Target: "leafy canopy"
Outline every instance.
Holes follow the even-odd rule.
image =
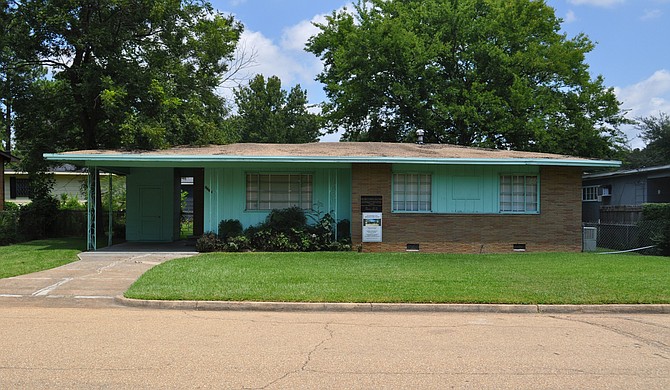
[[[300,85],[296,85],[288,92],[282,89],[281,80],[273,75],[266,80],[263,75],[257,75],[245,86],[234,89],[235,101],[239,113],[232,119],[233,125],[239,132],[239,139],[243,142],[276,143],[301,143],[316,142],[320,134],[321,121],[319,116],[308,111],[307,106],[308,101],[306,91],[301,89]]]
[[[357,2],[352,10],[335,12],[322,24],[317,24],[321,32],[311,38],[306,49],[321,58],[325,66],[316,79],[324,83],[329,101],[323,107],[330,131],[344,129],[343,139],[397,142],[414,141],[416,129],[425,130],[427,142],[562,153],[584,156],[605,157],[612,155],[624,140],[618,125],[626,123],[612,89],[604,86],[602,77],[591,78],[584,55],[594,48],[592,42],[582,34],[570,39],[559,32],[561,21],[543,0],[370,0]]]
[[[641,134],[641,138],[645,141],[646,145],[645,149],[632,151],[629,157],[630,162],[633,167],[664,165],[670,164],[670,116],[665,113],[661,112],[656,116],[652,115],[647,117],[637,118],[638,123],[637,128]]]
[[[227,112],[224,101],[216,92],[227,72],[243,27],[231,17],[215,12],[209,2],[200,0],[67,0],[28,1],[13,2],[4,12],[11,13],[17,27],[13,45],[24,66],[49,67],[52,76],[41,81],[45,86],[37,86],[49,106],[58,106],[58,117],[69,117],[70,121],[49,121],[47,112],[39,114],[45,119],[29,127],[16,127],[17,140],[27,147],[33,143],[38,126],[60,137],[59,149],[136,148],[149,149],[166,147],[177,144],[201,144],[228,140],[221,123]],[[16,115],[31,116],[31,111],[40,108],[28,104]],[[46,94],[56,90],[58,94]]]

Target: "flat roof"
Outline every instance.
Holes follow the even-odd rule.
[[[640,174],[648,174],[650,178],[654,178],[667,177],[670,175],[670,165],[664,165],[662,166],[646,167],[634,169],[630,169],[614,171],[610,172],[598,173],[587,174],[583,175],[583,179],[587,180],[590,179],[598,179],[603,178],[624,176]]]
[[[229,162],[277,162],[300,163],[400,163],[423,164],[477,164],[578,166],[585,167],[619,167],[620,161],[598,160],[555,154],[491,149],[440,144],[384,143],[361,142],[320,142],[304,144],[273,144],[243,143],[223,145],[212,145],[199,147],[185,146],[162,150],[142,151],[102,150],[85,150],[43,154],[47,160],[73,163],[82,165],[97,166],[106,165],[129,166],[135,163],[141,163],[146,166],[168,162],[178,164]]]

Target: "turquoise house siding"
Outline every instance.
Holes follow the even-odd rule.
[[[432,175],[432,213],[457,214],[499,214],[499,179],[501,175],[517,174],[522,175],[539,175],[540,170],[539,166],[508,166],[462,165],[436,165],[426,166],[406,164],[393,164],[393,173],[423,173]]]
[[[127,189],[127,221],[126,240],[131,241],[146,241],[169,242],[179,237],[174,237],[175,215],[174,168],[153,168],[149,169],[139,168],[130,168],[126,181]]]
[[[205,190],[204,211],[204,231],[217,231],[219,222],[225,219],[238,219],[245,228],[259,223],[265,220],[270,211],[246,211],[246,173],[268,173],[313,174],[313,194],[312,201],[314,210],[323,214],[330,211],[336,220],[351,219],[351,171],[350,164],[322,164],[310,166],[303,164],[276,164],[250,163],[248,164],[230,164],[223,167],[217,167],[205,168],[204,182]]]

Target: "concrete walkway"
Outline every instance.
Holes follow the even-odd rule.
[[[22,304],[29,304],[39,306],[106,306],[115,304],[115,297],[123,294],[137,278],[153,266],[174,258],[187,257],[197,254],[192,247],[186,245],[182,242],[168,244],[140,244],[128,243],[117,245],[94,252],[83,252],[78,255],[80,260],[52,269],[30,274],[0,279],[0,302],[20,300]]]

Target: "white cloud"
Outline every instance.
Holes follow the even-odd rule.
[[[312,23],[323,23],[327,20],[325,15],[317,15],[311,20],[304,20],[293,26],[284,29],[281,40],[281,46],[288,50],[299,51],[303,51],[306,43],[310,37],[317,34],[320,30]]]
[[[575,12],[572,10],[568,10],[564,19],[564,22],[567,23],[571,23],[577,20],[577,18]]]
[[[576,5],[588,5],[600,7],[610,7],[618,4],[622,4],[626,1],[624,0],[568,0],[569,3]]]
[[[629,111],[627,117],[631,119],[639,117],[646,117],[652,115],[656,115],[660,112],[670,113],[670,70],[662,69],[657,71],[647,79],[626,87],[616,87],[615,92],[619,100],[623,103],[622,108]],[[623,130],[628,135],[632,147],[644,147],[643,143],[634,127],[630,126]]]
[[[658,9],[648,10],[649,9],[645,10],[643,15],[640,18],[640,20],[645,21],[653,19],[657,19],[663,15],[662,11]]]

